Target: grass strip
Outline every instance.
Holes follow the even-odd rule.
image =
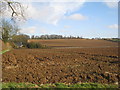
[[[0,54],[6,53],[7,52],[11,50],[9,49],[5,50],[4,50],[0,52]]]
[[[67,84],[61,83],[47,84],[40,84],[36,85],[38,84],[26,83],[20,83],[11,82],[7,83],[2,83],[2,87],[3,89],[6,88],[90,88],[94,89],[99,88],[107,88],[111,89],[112,88],[113,89],[118,88],[118,85],[105,84],[91,83],[84,83],[78,84],[80,83],[74,84]]]

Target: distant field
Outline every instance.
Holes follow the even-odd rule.
[[[108,41],[102,40],[92,40],[78,39],[60,39],[46,40],[35,40],[31,39],[33,40],[29,40],[29,42],[38,42],[44,45],[52,47],[102,47],[106,46],[104,47],[108,46],[112,47],[117,46],[119,45],[115,42]]]

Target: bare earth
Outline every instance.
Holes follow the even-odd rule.
[[[39,84],[50,83],[54,83],[58,82],[65,83],[69,83],[88,82],[109,83],[114,83],[114,84],[118,82],[118,62],[119,64],[118,57],[118,50],[117,43],[113,42],[98,40],[49,40],[39,40],[37,41],[48,46],[55,46],[59,47],[63,46],[78,47],[93,47],[91,48],[63,48],[59,49],[55,48],[51,49],[19,49],[13,50],[4,54],[3,55],[2,64],[4,65],[2,66],[3,74],[2,72],[3,78],[3,82],[27,82]],[[110,47],[106,47],[102,48],[101,46],[112,46]],[[98,48],[93,48],[97,46]]]
[[[101,40],[93,40],[79,39],[55,39],[51,40],[29,40],[29,42],[38,42],[44,45],[54,47],[107,47],[108,46],[113,47],[118,46],[118,43],[114,43],[109,41]]]

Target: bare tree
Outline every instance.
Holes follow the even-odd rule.
[[[16,2],[12,0],[4,0],[0,1],[0,16],[3,16],[5,14],[3,13],[9,12],[12,20],[17,20],[15,19],[20,20],[26,20],[25,13],[25,8],[23,4],[19,2]]]
[[[0,24],[2,26],[0,32],[0,39],[1,37],[2,41],[7,42],[15,35],[17,34],[19,30],[18,26],[16,26],[16,25],[11,23],[4,19],[3,19]]]
[[[1,0],[0,3],[0,37],[4,42],[8,41],[11,37],[11,36],[16,35],[16,34],[18,31],[19,30],[18,25],[16,21],[21,21],[26,20],[25,13],[25,8],[23,4],[19,2],[17,2],[14,0]],[[15,22],[10,22],[13,21]],[[6,14],[8,15],[5,15]]]

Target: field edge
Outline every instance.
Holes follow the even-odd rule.
[[[19,83],[13,82],[10,82],[6,83],[2,83],[2,87],[3,89],[6,88],[118,88],[118,85],[113,84],[115,85],[111,84],[107,84],[93,83],[81,83],[71,84],[59,83],[55,83],[51,84],[53,83],[45,84],[39,84],[25,83]]]

